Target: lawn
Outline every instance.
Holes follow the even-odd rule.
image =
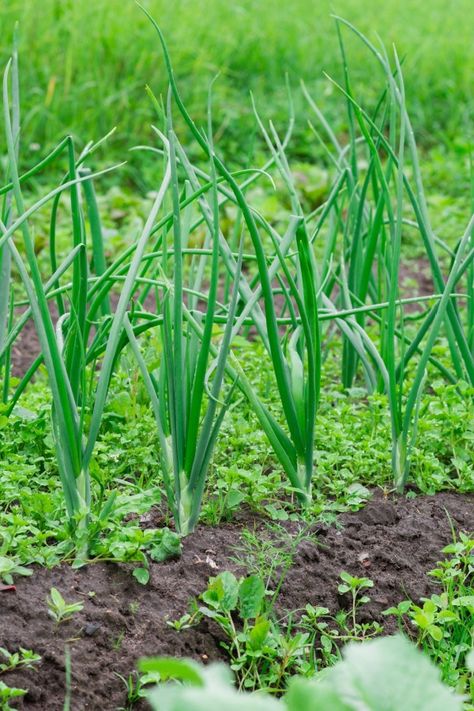
[[[375,14],[367,3],[251,2],[166,3],[81,2],[28,1],[0,8],[4,71],[0,251],[0,709],[142,709],[198,711],[205,708],[306,711],[474,709],[474,460],[474,237],[470,68],[473,64],[469,2],[433,2],[422,14],[411,0],[384,3]]]

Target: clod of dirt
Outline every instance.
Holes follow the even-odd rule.
[[[359,520],[362,524],[373,525],[381,525],[388,526],[395,525],[398,521],[398,515],[395,507],[390,501],[378,501],[377,506],[371,506],[370,504],[363,509],[360,513]]]

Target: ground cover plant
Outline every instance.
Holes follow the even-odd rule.
[[[342,69],[326,83],[338,99],[339,113],[307,81],[296,91],[288,86],[285,126],[278,106],[273,121],[262,115],[258,95],[248,98],[255,150],[234,161],[227,141],[221,150],[220,95],[210,83],[203,113],[185,100],[178,65],[165,33],[147,9],[137,8],[154,43],[154,55],[169,83],[163,97],[146,90],[154,120],[148,144],[135,146],[133,165],[146,164],[139,181],[150,182],[147,195],[133,199],[108,186],[128,173],[118,155],[114,129],[84,145],[71,134],[43,151],[36,162],[23,137],[32,112],[21,112],[21,58],[17,34],[3,76],[4,174],[0,228],[0,371],[1,375],[0,586],[8,628],[3,654],[2,707],[45,703],[44,691],[29,686],[45,664],[56,664],[54,708],[73,708],[78,692],[75,645],[86,643],[99,655],[96,633],[105,624],[104,652],[119,658],[161,575],[171,580],[170,602],[160,606],[160,639],[143,626],[143,654],[154,654],[153,642],[189,635],[191,654],[209,660],[199,645],[209,630],[211,660],[227,651],[239,690],[261,693],[244,703],[287,704],[311,697],[314,708],[324,708],[325,700],[349,709],[351,663],[357,665],[380,640],[366,641],[399,628],[433,660],[443,681],[456,691],[423,691],[427,704],[432,692],[472,708],[472,522],[474,407],[474,224],[472,195],[465,194],[452,209],[431,197],[432,167],[416,140],[403,59],[339,16],[332,19]],[[373,554],[356,532],[365,525],[392,532],[402,518],[396,511],[410,505],[410,528],[400,533],[400,551],[411,545],[419,530],[436,520],[442,531],[429,556],[446,555],[431,574],[442,587],[405,594],[406,581],[381,597],[371,570]],[[339,610],[320,600],[288,600],[287,581],[307,555],[315,585],[326,534],[336,550],[341,537],[339,513],[353,511],[350,567],[340,562],[332,585]],[[126,692],[128,709],[143,703],[150,686],[171,677],[206,687],[208,674],[183,661],[143,662],[144,677],[136,675],[137,640],[134,636],[133,661],[117,667],[113,695]],[[32,590],[40,608],[37,650],[27,637],[13,637],[15,600],[21,590]],[[137,595],[116,613],[95,622],[93,609],[102,607],[91,581],[104,582]],[[181,557],[191,550],[201,571],[180,594],[199,600],[185,616],[175,573]],[[219,557],[199,529],[208,525],[241,538],[241,545]],[[359,92],[351,58],[354,46],[366,55],[377,82]],[[305,168],[296,158],[306,116],[318,163]],[[180,704],[180,688],[165,686],[149,703]],[[395,554],[379,552],[379,572],[400,566]],[[53,659],[44,645],[49,635],[64,661]],[[254,517],[255,533],[241,527],[247,516]],[[341,660],[343,643],[360,642]],[[436,508],[422,514],[425,493]],[[267,537],[262,519],[278,523]],[[292,681],[294,675],[313,679],[309,686]],[[233,694],[214,677],[218,694]],[[453,160],[447,170],[470,171]],[[373,708],[384,708],[375,688]],[[21,685],[21,673],[29,674],[28,690]],[[415,571],[422,580],[430,567]]]

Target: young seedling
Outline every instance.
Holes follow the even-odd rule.
[[[382,614],[395,616],[401,629],[415,635],[418,646],[434,661],[441,671],[443,681],[469,696],[474,690],[472,676],[469,669],[468,656],[472,649],[472,623],[474,611],[474,596],[472,592],[472,580],[474,541],[473,536],[461,532],[458,538],[442,550],[447,557],[438,563],[436,568],[427,574],[434,578],[442,589],[428,598],[422,598],[419,604],[409,600],[402,601],[398,606],[389,608]]]
[[[283,526],[276,524],[268,524],[265,532],[246,529],[242,532],[241,539],[238,545],[232,546],[235,553],[233,560],[236,564],[245,568],[250,575],[256,575],[264,581],[268,599],[266,609],[267,613],[271,611],[289,571],[294,561],[298,547],[303,541],[315,542],[308,530],[307,526],[302,526],[296,535],[290,534]]]
[[[350,592],[352,600],[351,611],[353,630],[355,632],[357,628],[356,614],[359,607],[363,604],[365,604],[370,601],[370,597],[367,595],[359,595],[361,591],[373,587],[374,583],[371,579],[363,577],[363,578],[354,577],[344,571],[340,575],[340,577],[343,582],[338,585],[338,592],[343,595]]]
[[[125,638],[125,630],[120,630],[120,631],[117,636],[113,639],[112,643],[112,647],[114,651],[118,651],[120,650],[122,645]]]
[[[116,673],[117,677],[122,681],[126,689],[126,705],[117,710],[120,711],[131,711],[136,708],[140,701],[148,696],[152,686],[155,686],[162,681],[162,677],[159,672],[140,673],[134,672],[125,677],[120,674]]]
[[[4,683],[0,681],[0,711],[13,711],[13,707],[9,705],[9,702],[20,697],[24,696],[27,692],[27,690],[8,686]]]
[[[177,631],[182,631],[186,629],[189,629],[197,624],[200,620],[200,615],[197,606],[194,606],[197,608],[191,613],[187,613],[182,616],[176,620],[167,620],[167,625],[168,625]]]
[[[405,617],[411,609],[413,604],[411,600],[404,600],[397,604],[397,606],[393,606],[381,612],[385,616],[392,615],[396,618],[400,633],[405,631],[404,621]]]
[[[305,632],[296,631],[290,622],[282,627],[272,613],[273,608],[272,593],[267,589],[262,576],[254,575],[238,579],[228,570],[209,580],[208,588],[199,597],[200,604],[194,600],[190,613],[173,623],[167,623],[180,631],[200,622],[204,616],[212,619],[220,628],[225,638],[221,646],[228,652],[231,662],[231,668],[235,674],[240,690],[253,691],[257,689],[279,693],[283,692],[290,677],[294,672],[307,673],[309,661],[310,635]]]
[[[121,707],[118,711],[129,711],[135,708],[137,703],[139,703],[145,694],[143,692],[140,681],[140,676],[135,672],[131,673],[126,677],[116,672],[115,671],[116,676],[123,682],[126,692],[126,705]]]
[[[64,599],[59,591],[54,587],[52,587],[47,600],[48,608],[48,614],[56,623],[58,625],[62,622],[68,621],[73,617],[75,613],[80,612],[83,608],[83,603],[79,602],[67,603]]]
[[[11,653],[5,647],[0,647],[0,655],[7,661],[3,662],[0,662],[0,673],[4,673],[15,670],[17,667],[33,668],[33,665],[41,661],[41,656],[30,650],[20,647],[18,652]]]

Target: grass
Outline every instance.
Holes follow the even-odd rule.
[[[159,22],[170,45],[182,90],[192,114],[204,125],[208,83],[220,72],[214,91],[217,99],[216,131],[225,141],[227,156],[239,163],[246,154],[255,123],[248,101],[248,90],[253,89],[259,106],[283,124],[288,112],[284,75],[288,71],[298,109],[298,141],[293,150],[300,156],[313,155],[313,139],[305,121],[310,115],[297,84],[303,78],[313,96],[322,98],[337,129],[343,128],[339,119],[337,94],[323,78],[323,70],[340,80],[341,70],[331,11],[343,16],[374,39],[376,31],[389,48],[394,41],[404,64],[408,98],[420,144],[434,146],[444,144],[461,153],[472,146],[472,95],[470,87],[470,68],[474,60],[469,24],[470,0],[434,0],[421,16],[415,0],[389,1],[378,7],[376,16],[355,0],[324,1],[315,6],[307,0],[295,0],[289,5],[270,0],[245,0],[234,5],[215,0],[192,3],[186,0],[170,5],[160,0],[152,0],[145,6]],[[161,63],[157,61],[157,43],[142,12],[132,0],[98,0],[94,5],[52,0],[14,0],[0,9],[1,27],[13,29],[15,21],[20,21],[20,49],[22,60],[23,139],[26,145],[40,144],[42,152],[60,136],[71,132],[82,146],[91,138],[99,138],[116,125],[115,154],[153,137],[148,128],[154,116],[144,88],[148,82],[156,94],[166,92],[166,76]],[[354,83],[372,99],[377,99],[380,75],[369,70],[367,54],[356,42],[350,42]],[[0,59],[3,65],[10,54],[11,38],[4,31]],[[142,167],[144,158],[135,160],[134,168]]]

